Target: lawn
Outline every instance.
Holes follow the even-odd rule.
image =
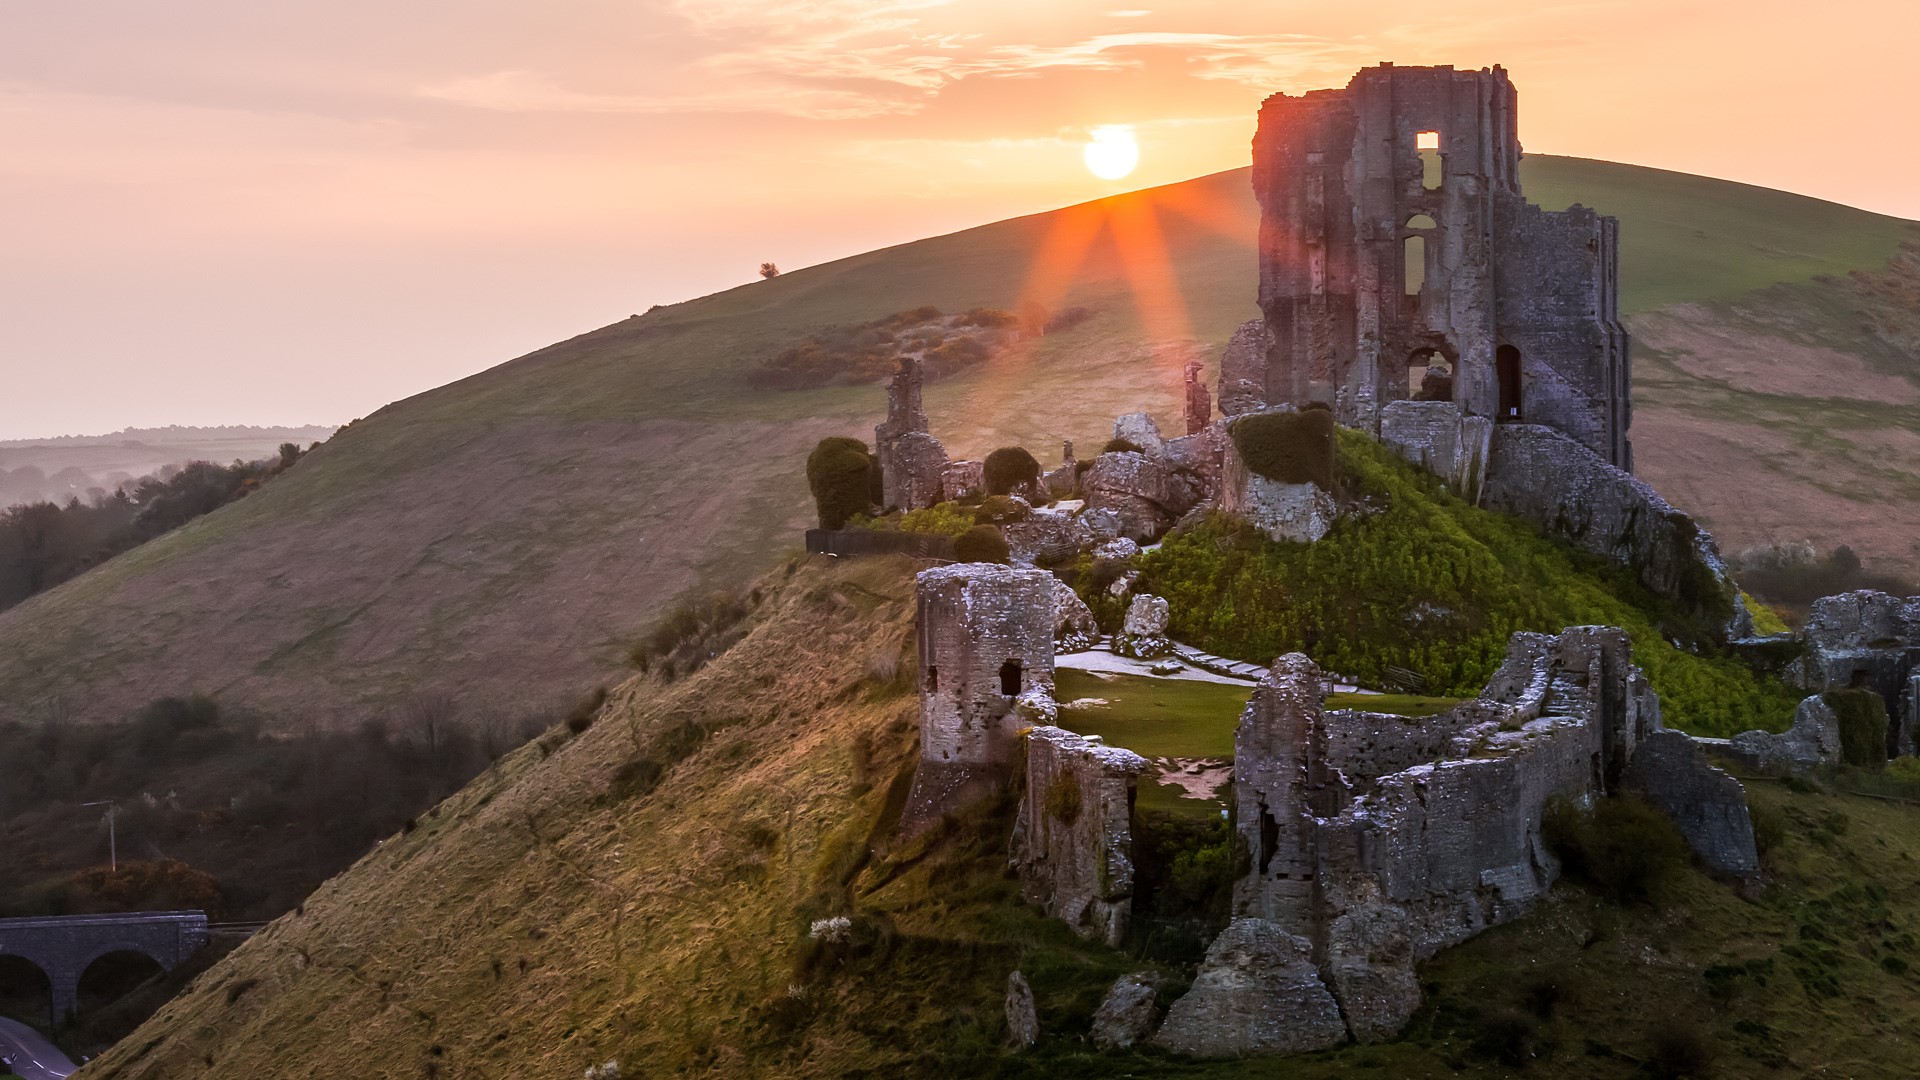
[[[1231,763],[1236,727],[1253,688],[1246,685],[1128,675],[1105,676],[1063,667],[1055,673],[1055,697],[1063,706],[1087,698],[1100,703],[1061,709],[1060,725],[1083,735],[1098,736],[1110,745],[1127,748],[1150,759],[1215,759]],[[1413,716],[1431,715],[1454,705],[1455,699],[1394,695],[1333,694],[1326,700],[1330,709],[1351,708]],[[1148,778],[1139,786],[1139,809],[1205,816],[1224,808],[1222,800],[1189,798],[1182,788]]]

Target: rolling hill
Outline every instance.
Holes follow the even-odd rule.
[[[1172,420],[1183,361],[1196,355],[1213,364],[1233,327],[1254,314],[1256,212],[1244,169],[859,255],[636,316],[385,408],[343,430],[279,480],[257,493],[0,615],[0,706],[9,716],[110,721],[159,696],[200,690],[285,723],[343,723],[421,702],[509,720],[551,713],[620,671],[626,642],[687,590],[749,575],[795,544],[810,514],[799,467],[806,451],[826,434],[870,435],[884,402],[875,385],[792,392],[750,390],[743,377],[756,363],[816,331],[918,307],[1086,306],[1094,316],[927,390],[934,431],[959,456],[1020,442],[1049,462],[1059,439],[1104,442],[1112,416],[1142,408]],[[1550,208],[1584,202],[1623,219],[1623,304],[1636,337],[1638,469],[1677,504],[1704,517],[1728,548],[1777,539],[1849,544],[1889,568],[1919,566],[1920,418],[1920,258],[1916,225],[1788,193],[1581,158],[1533,157],[1524,164],[1528,196]]]

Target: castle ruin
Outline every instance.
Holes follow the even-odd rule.
[[[1551,212],[1526,201],[1520,189],[1517,93],[1503,68],[1475,71],[1384,64],[1358,72],[1345,89],[1273,95],[1262,106],[1253,154],[1253,185],[1261,206],[1259,303],[1264,317],[1237,334],[1221,371],[1220,404],[1229,414],[1269,405],[1325,403],[1343,424],[1380,434],[1384,407],[1399,400],[1450,401],[1462,416],[1553,427],[1620,469],[1631,470],[1628,338],[1618,318],[1618,222],[1583,207]]]

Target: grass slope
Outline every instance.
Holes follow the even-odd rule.
[[[1909,1076],[1920,1003],[1915,935],[1920,929],[1920,810],[1896,803],[1755,785],[1755,797],[1782,825],[1771,893],[1755,904],[1689,870],[1651,907],[1616,908],[1569,886],[1535,915],[1441,955],[1422,968],[1430,1002],[1400,1041],[1290,1059],[1198,1065],[1150,1053],[1097,1055],[1082,1038],[1103,988],[1120,972],[1157,966],[1179,987],[1192,967],[1146,942],[1118,951],[1082,942],[1022,905],[1005,873],[1005,815],[993,810],[912,845],[886,841],[912,756],[911,582],[904,562],[873,560],[801,569],[767,585],[747,638],[698,674],[671,686],[640,677],[620,688],[598,723],[571,740],[561,730],[516,754],[241,947],[80,1075],[88,1080],[338,1076],[344,1066],[389,1076],[571,1076],[615,1058],[626,1076],[953,1076],[1430,1077],[1511,1075],[1504,1058],[1568,1079],[1643,1077],[1655,1033],[1675,1016],[1693,1019],[1725,1074]],[[1015,967],[1034,982],[1045,1040],[1027,1056],[1005,1050],[1000,996]],[[852,925],[844,946],[810,944],[809,921],[843,913]]]
[[[869,436],[883,403],[874,386],[792,393],[747,391],[741,376],[757,362],[825,326],[861,322],[920,305],[1016,307],[1025,298],[1096,309],[1094,318],[927,391],[935,432],[960,456],[1023,442],[1046,462],[1060,438],[1098,446],[1115,414],[1144,408],[1172,421],[1185,357],[1215,358],[1234,326],[1254,314],[1256,213],[1244,169],[859,255],[651,312],[581,336],[384,409],[346,429],[271,487],[0,616],[0,705],[16,716],[111,720],[160,695],[204,690],[292,722],[345,723],[425,699],[450,698],[504,720],[555,711],[619,669],[623,641],[696,583],[766,566],[809,521],[800,462],[824,434]],[[1579,201],[1622,216],[1627,308],[1650,318],[1657,305],[1733,303],[1759,285],[1806,290],[1813,275],[1879,267],[1911,233],[1908,224],[1792,195],[1718,181],[1578,159],[1530,157],[1523,167],[1532,197],[1550,206]],[[1912,502],[1877,502],[1849,520],[1819,483],[1837,451],[1812,428],[1765,429],[1730,406],[1703,432],[1688,389],[1709,383],[1678,363],[1652,366],[1635,430],[1643,473],[1739,542],[1793,519],[1758,519],[1754,490],[1785,506],[1806,495],[1810,532],[1835,519],[1882,530],[1868,554],[1902,556],[1918,524]],[[1842,361],[1864,349],[1856,310],[1828,304],[1791,333],[1823,333]],[[1779,336],[1689,345],[1708,365],[1767,364]],[[1891,469],[1920,464],[1920,433],[1873,456]],[[1779,444],[1768,458],[1739,449],[1747,436]],[[1801,472],[1782,477],[1771,463],[1804,451]]]

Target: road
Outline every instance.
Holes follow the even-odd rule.
[[[78,1069],[66,1056],[31,1027],[0,1016],[0,1060],[12,1057],[12,1071],[29,1080],[63,1080]]]

